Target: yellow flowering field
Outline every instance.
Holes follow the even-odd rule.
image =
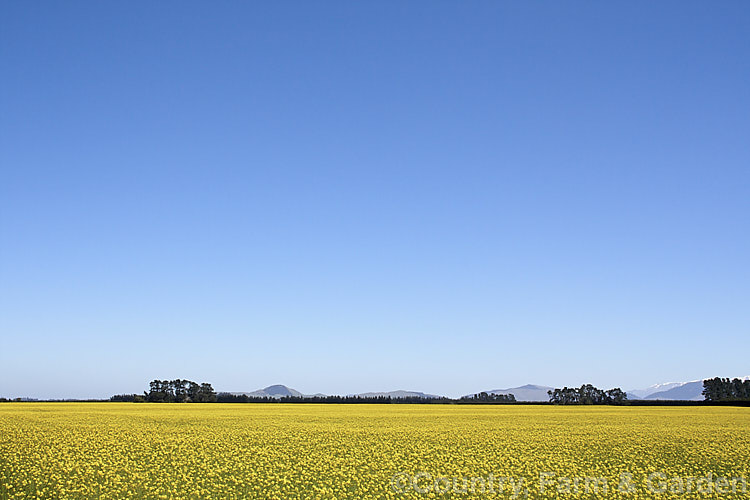
[[[11,498],[371,498],[750,498],[750,491],[739,478],[750,479],[750,408],[721,407],[563,407],[535,406],[238,404],[37,403],[0,403],[0,499]]]

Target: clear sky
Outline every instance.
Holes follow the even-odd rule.
[[[746,2],[427,2],[6,2],[0,6],[0,397],[100,397],[144,390],[152,378],[183,378],[211,382],[217,390],[243,391],[281,382],[303,392],[343,393],[405,389],[452,395],[525,384],[642,387],[658,382],[750,374],[750,5]]]

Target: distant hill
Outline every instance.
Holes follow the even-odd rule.
[[[265,397],[277,399],[288,396],[300,397],[305,396],[300,392],[284,385],[276,384],[278,385],[273,385],[251,392],[232,392],[229,394],[238,395],[246,395],[252,397]]]
[[[402,398],[411,397],[431,399],[443,397],[441,396],[415,391],[397,390],[396,391],[382,392],[371,392],[355,394],[351,396],[368,397],[381,397]]]
[[[516,401],[539,402],[545,402],[549,401],[548,390],[553,390],[553,388],[551,387],[528,384],[517,388],[498,389],[487,391],[482,391],[491,394],[513,394],[516,400]]]

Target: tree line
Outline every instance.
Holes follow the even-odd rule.
[[[265,396],[252,396],[241,394],[221,393],[217,394],[217,402],[224,403],[318,403],[345,404],[476,404],[487,403],[492,404],[515,403],[517,399],[511,394],[506,395],[481,393],[470,396],[465,396],[459,399],[455,399],[444,397],[436,397],[430,398],[414,396],[397,397],[385,396],[338,396],[334,395],[328,396],[286,396],[279,398],[274,398]]]
[[[511,394],[507,395],[500,395],[481,393],[456,399],[444,397],[436,397],[430,398],[415,396],[396,397],[386,396],[339,396],[335,395],[327,396],[286,396],[279,398],[275,398],[264,396],[251,396],[242,394],[221,393],[217,394],[217,402],[224,403],[309,403],[332,404],[480,404],[484,403],[489,404],[516,403],[515,397]]]
[[[619,388],[610,389],[605,391],[597,388],[590,384],[585,384],[578,388],[571,388],[565,387],[561,389],[557,388],[548,391],[549,402],[555,404],[569,405],[576,404],[592,404],[596,405],[609,404],[623,404],[627,399],[627,394]]]
[[[461,402],[476,403],[515,403],[516,401],[514,394],[499,394],[482,392],[469,396],[465,396],[460,399]]]
[[[742,380],[737,378],[733,379],[716,377],[712,379],[707,379],[703,381],[703,389],[702,393],[706,401],[714,401],[718,402],[725,401],[750,401],[750,380]]]
[[[413,396],[394,398],[387,396],[340,396],[336,395],[324,396],[287,396],[276,398],[265,396],[251,396],[243,394],[219,393],[217,396],[217,402],[224,403],[309,403],[332,404],[442,404],[454,403],[457,401],[452,399],[443,397],[435,398],[428,398]]]

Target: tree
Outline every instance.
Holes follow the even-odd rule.
[[[627,400],[627,394],[619,388],[614,388],[606,391],[607,403],[610,404],[621,404]]]
[[[188,380],[177,379],[170,381],[170,384],[174,394],[174,400],[179,403],[186,402],[187,396],[187,386],[189,382]]]
[[[199,398],[198,402],[216,402],[216,394],[210,383],[202,383],[198,392],[198,396]]]
[[[201,386],[193,381],[188,381],[187,390],[187,402],[199,402],[200,394],[200,390]]]
[[[169,386],[169,382],[156,379],[150,382],[149,387],[149,391],[146,397],[149,402],[170,402],[174,400],[174,395]]]

